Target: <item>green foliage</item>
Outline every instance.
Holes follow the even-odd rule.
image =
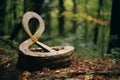
[[[67,11],[72,11],[73,5],[73,4],[72,0],[64,0],[64,5]]]

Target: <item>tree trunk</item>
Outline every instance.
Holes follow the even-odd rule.
[[[25,0],[24,3],[24,9],[25,7],[24,12],[29,11],[33,11],[39,14],[43,13],[42,12],[42,5],[43,7],[44,0]]]
[[[120,48],[120,28],[119,27],[120,23],[119,18],[120,20],[120,10],[119,12],[120,6],[120,0],[113,0],[112,11],[111,19],[110,30],[110,39],[108,49],[108,53],[111,53],[111,49]]]
[[[85,20],[84,33],[84,41],[87,42],[88,40],[88,21]],[[88,13],[88,7],[87,9],[88,0],[85,0],[85,12]]]
[[[4,29],[3,31],[4,23],[5,14],[6,4],[6,0],[2,1],[0,1],[0,17],[1,15],[0,20],[0,36],[3,36],[4,34]]]
[[[46,34],[50,36],[51,34],[51,12],[52,8],[51,4],[53,1],[54,0],[49,0],[44,3],[45,4],[44,7],[45,18],[45,22],[46,26],[45,26],[46,28],[45,31],[46,29],[45,33],[48,33]]]
[[[93,43],[96,44],[97,44],[98,38],[99,29],[99,25],[97,23],[94,28],[94,36]],[[97,12],[97,18],[101,18],[101,13],[100,15],[102,4],[103,4],[103,0],[99,0],[99,4]]]
[[[65,10],[64,5],[64,0],[59,0],[59,18],[58,16],[59,26],[58,24],[59,28],[59,36],[63,36],[64,34],[64,27],[65,21],[64,20],[64,16],[61,16],[61,15],[64,11]]]
[[[6,0],[6,5],[7,3],[5,10],[5,15],[4,19],[5,18],[4,25],[3,29],[4,28],[3,30],[5,34],[5,35],[9,35],[10,34],[12,30],[10,29],[13,29],[14,25],[16,20],[15,21],[15,17],[14,13],[16,9],[15,10],[14,5],[16,5],[16,2],[14,1]]]
[[[75,18],[73,21],[72,33],[76,33],[77,26],[77,22]],[[77,5],[76,0],[72,0],[73,2],[73,12],[75,16],[77,12]]]
[[[23,14],[23,3],[24,1],[18,1],[18,0],[17,1],[14,1],[12,2],[13,7],[12,7],[13,10],[11,10],[12,11],[13,19],[14,21],[13,27],[15,28],[13,30],[9,30],[12,31],[10,36],[10,40],[14,40],[14,38],[16,37],[16,39],[17,41],[20,41],[21,38],[21,36],[20,36],[20,31],[22,26],[20,22],[21,21],[21,18]],[[19,35],[18,34],[19,34]],[[18,36],[18,37],[17,37]]]
[[[46,25],[46,30],[48,35],[51,35],[51,18],[50,11],[46,16],[47,21],[46,19],[47,22]]]

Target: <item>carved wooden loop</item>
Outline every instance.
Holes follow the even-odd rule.
[[[55,50],[53,50],[48,46],[38,41],[38,39],[42,34],[43,33],[45,28],[43,19],[37,14],[33,12],[26,12],[23,17],[22,20],[23,26],[26,32],[30,37],[31,38],[22,43],[25,44],[21,46],[23,47],[27,47],[27,48],[33,44],[34,43],[35,43],[41,46],[41,48],[43,48],[50,52],[53,51]],[[35,33],[33,34],[32,34],[28,25],[29,22],[31,18],[36,18],[39,22],[39,26]]]
[[[22,19],[23,26],[27,34],[31,37],[33,37],[33,36],[37,38],[38,39],[41,35],[43,32],[45,28],[44,23],[41,17],[37,14],[33,12],[28,12],[26,13],[25,13]],[[35,33],[33,34],[35,35],[32,34],[29,28],[28,24],[31,18],[36,18],[39,22],[39,26]]]

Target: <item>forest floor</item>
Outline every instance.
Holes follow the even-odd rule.
[[[108,58],[104,59],[99,59],[99,58],[91,60],[84,60],[81,58],[73,58],[72,63],[69,67],[56,69],[43,68],[42,70],[38,71],[31,72],[29,71],[17,71],[15,66],[16,66],[18,55],[13,51],[7,51],[7,53],[4,49],[0,48],[0,80],[120,80],[120,63],[118,62],[113,61],[113,60]]]

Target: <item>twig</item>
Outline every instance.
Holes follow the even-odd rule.
[[[12,48],[18,51],[19,51],[19,49],[13,45],[8,41],[7,41],[1,37],[0,36],[0,40],[5,43],[7,44]]]

